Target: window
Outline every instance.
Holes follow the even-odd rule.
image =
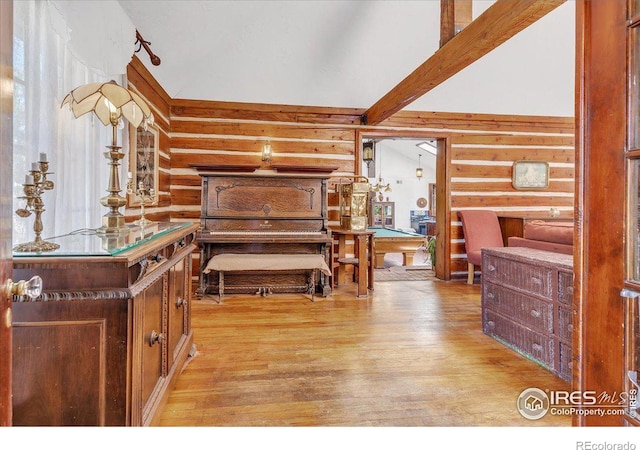
[[[93,82],[105,82],[113,79],[122,85],[127,63],[133,52],[135,39],[131,39],[124,64],[118,64],[118,74],[108,76],[100,70],[92,68],[73,47],[71,36],[82,35],[82,29],[75,23],[70,25],[60,8],[64,8],[65,2],[24,1],[14,2],[14,168],[14,210],[25,207],[26,202],[23,185],[33,163],[39,161],[41,153],[46,153],[50,174],[47,178],[54,182],[54,188],[41,194],[44,205],[42,238],[64,235],[79,230],[97,228],[106,209],[100,205],[100,198],[105,195],[105,188],[108,184],[108,165],[103,153],[112,140],[110,130],[88,114],[77,119],[67,110],[59,108],[63,99],[74,87]],[[13,244],[29,242],[34,239],[34,218],[13,215]],[[86,27],[91,25],[88,16],[102,17],[91,9],[105,8],[100,2],[71,2],[76,14],[80,12]],[[105,49],[100,56],[110,60],[111,45],[110,49]],[[128,140],[121,135],[117,140],[125,145]],[[127,167],[120,167],[121,171],[126,173]],[[135,36],[133,26],[130,35]]]

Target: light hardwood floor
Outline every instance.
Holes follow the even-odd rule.
[[[292,294],[268,296],[228,295],[220,306],[211,300],[193,300],[192,312],[197,353],[182,372],[161,417],[160,426],[391,426],[571,426],[571,418],[548,415],[535,422],[522,418],[516,408],[516,399],[525,388],[536,387],[545,390],[568,390],[571,386],[546,370],[482,333],[480,315],[480,285],[469,286],[463,281],[376,282],[375,291],[366,300],[354,297],[355,285],[340,287],[328,298],[319,297],[312,303],[308,296]]]

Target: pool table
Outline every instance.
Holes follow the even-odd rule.
[[[425,239],[424,235],[392,229],[371,227],[368,229],[374,231],[375,261],[375,268],[384,268],[384,257],[386,253],[403,253],[403,265],[412,265],[414,256],[416,251],[423,243]]]

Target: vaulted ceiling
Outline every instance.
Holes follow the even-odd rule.
[[[180,0],[174,1],[119,0],[120,4],[151,48],[161,59],[161,65],[153,65],[143,50],[138,56],[171,97],[178,98],[295,105],[344,107],[368,109],[438,51],[440,34],[440,1],[349,1],[211,1]],[[574,75],[575,15],[573,1],[569,0],[485,56],[404,107],[409,110],[573,116]],[[473,0],[474,19],[495,2]]]

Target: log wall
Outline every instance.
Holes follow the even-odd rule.
[[[361,125],[362,109],[253,104],[179,99],[169,99],[135,57],[129,69],[130,83],[159,111],[161,131],[161,205],[149,209],[155,220],[198,221],[200,216],[200,177],[190,164],[260,164],[263,170],[270,166],[261,160],[262,145],[269,140],[273,153],[272,163],[337,167],[333,180],[358,174],[362,136],[435,137],[446,143],[440,167],[445,167],[444,186],[439,186],[439,192],[449,194],[437,200],[447,224],[439,229],[446,238],[446,278],[466,276],[466,259],[462,229],[456,213],[462,209],[488,209],[511,214],[544,216],[553,207],[558,208],[564,217],[573,218],[574,186],[574,118],[426,112],[399,112],[376,127]],[[540,191],[517,191],[511,184],[512,163],[519,160],[547,161],[550,166],[550,188]],[[338,197],[333,193],[329,194],[329,217],[331,226],[338,226]],[[199,267],[196,254],[193,268]]]
[[[565,130],[530,130],[526,121],[539,119],[522,117],[522,131],[517,134],[498,134],[490,132],[463,136],[451,136],[450,174],[451,243],[450,256],[452,274],[466,273],[467,266],[462,227],[456,212],[467,209],[489,209],[501,214],[528,217],[550,217],[550,208],[556,208],[562,217],[573,220],[575,163],[573,125],[568,119]],[[515,190],[512,184],[512,167],[514,162],[519,160],[544,161],[549,164],[549,185],[547,189],[537,190]],[[561,123],[549,124],[554,129]]]

